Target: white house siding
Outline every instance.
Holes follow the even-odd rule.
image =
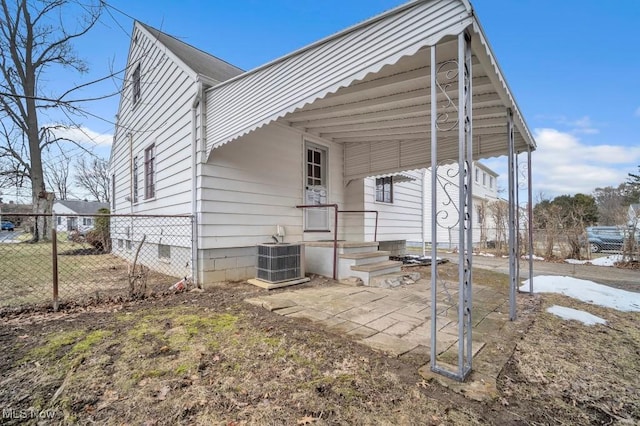
[[[375,202],[376,191],[375,178],[368,178],[364,179],[365,202],[364,209],[369,210],[377,210],[379,214],[377,240],[382,241],[398,240],[421,241],[422,225],[422,205],[423,199],[422,194],[421,171],[407,172],[416,180],[393,183],[393,203]],[[375,215],[368,214],[365,219],[366,227],[366,241],[373,241],[375,225]]]
[[[340,223],[344,225],[342,228],[342,232],[339,236],[340,239],[351,241],[362,241],[365,234],[365,218],[370,216],[374,217],[369,213],[365,214],[361,213],[344,213],[339,216]],[[351,181],[347,182],[345,189],[345,199],[344,210],[365,210],[365,204],[364,179],[356,179]]]
[[[111,175],[115,177],[114,201],[110,206],[113,214],[168,215],[183,215],[191,213],[192,163],[191,159],[192,127],[192,106],[196,90],[195,75],[186,69],[170,52],[136,24],[129,53],[128,69],[119,108],[118,124],[111,156]],[[176,276],[189,275],[187,263],[190,259],[191,235],[191,222],[187,218],[178,226],[174,223],[156,219],[151,223],[148,219],[112,220],[112,249],[114,254],[132,260],[142,236],[146,235],[145,246],[138,261],[160,272]],[[145,200],[145,151],[151,144],[155,144],[155,197]],[[132,78],[137,63],[141,64],[141,91],[140,100],[134,104]],[[132,199],[132,158],[137,158],[138,201],[134,203]],[[171,244],[171,259],[160,258],[158,244]]]
[[[327,147],[329,156],[328,203],[337,203],[343,208],[344,196],[342,146],[308,136],[274,123],[257,130],[231,143],[214,150],[203,168],[202,183],[202,210],[200,242],[201,260],[205,282],[242,279],[255,276],[256,244],[272,241],[277,225],[283,226],[285,234],[284,242],[293,242],[331,238],[332,233],[303,233],[303,211],[294,207],[303,203],[304,196],[303,173],[303,149],[305,140]]]
[[[118,128],[112,154],[112,172],[115,176],[115,208],[112,213],[163,214],[191,214],[191,141],[192,137],[191,110],[196,88],[194,76],[180,67],[163,46],[148,36],[146,32],[136,25],[132,44],[129,59],[130,66],[119,109]],[[144,150],[155,143],[155,197],[145,201]],[[133,203],[127,199],[131,196],[131,156],[138,159],[138,203]],[[137,63],[141,63],[141,99],[133,105],[132,75]]]

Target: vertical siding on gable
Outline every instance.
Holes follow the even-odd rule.
[[[136,29],[137,44],[132,42],[129,59],[129,70],[120,103],[117,132],[112,154],[111,168],[116,177],[115,195],[116,213],[163,214],[191,214],[191,168],[192,118],[191,108],[196,88],[195,80],[168,56],[166,49],[155,40],[147,38],[144,32]],[[155,198],[145,201],[144,149],[155,143]],[[131,156],[138,158],[138,203],[132,204],[125,199],[131,195]],[[133,104],[131,80],[135,63],[141,63],[141,97],[137,105]],[[129,134],[132,135],[132,154],[129,145]]]
[[[303,211],[294,207],[303,203],[303,136],[298,132],[273,124],[257,130],[231,143],[214,150],[203,168],[202,185],[202,248],[241,247],[272,241],[271,237],[276,231],[276,225],[283,225],[286,233],[285,242],[294,242],[315,238],[309,234],[303,234]],[[344,192],[342,181],[342,146],[311,139],[313,143],[329,145],[329,202],[343,204]],[[327,234],[314,234],[320,238],[329,238]]]

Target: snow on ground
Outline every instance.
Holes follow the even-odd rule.
[[[617,262],[622,261],[622,255],[612,255],[604,257],[597,258],[590,260],[586,260],[566,259],[565,262],[571,264],[591,264],[597,266],[605,266],[612,267]]]
[[[538,257],[540,256],[533,255],[532,258],[534,260],[544,261],[545,259],[542,257]],[[529,260],[529,256],[528,254],[526,255],[521,256],[521,259]]]
[[[477,252],[479,253],[474,253],[474,255],[486,257],[495,257],[495,254],[483,252]]]
[[[548,308],[547,312],[551,313],[563,319],[570,320],[576,320],[588,325],[602,324],[606,324],[606,320],[599,317],[591,314],[587,312],[566,307],[555,305]]]
[[[640,312],[640,293],[636,293],[618,289],[595,283],[591,281],[583,280],[565,276],[536,276],[533,280],[533,286],[534,292],[541,293],[557,293],[565,295],[587,303],[594,304],[627,312],[631,311],[636,312]],[[525,280],[520,288],[521,291],[529,291],[529,280]]]

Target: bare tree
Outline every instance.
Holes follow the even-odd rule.
[[[629,194],[631,191],[630,185],[626,183],[622,183],[616,188],[612,187],[596,188],[593,194],[597,204],[599,219],[599,225],[605,225],[609,226],[616,225],[622,225],[625,221],[629,203]]]
[[[110,180],[109,176],[108,161],[95,157],[88,160],[84,157],[80,157],[76,165],[75,181],[78,186],[89,192],[96,201],[110,203],[109,188]]]
[[[50,68],[61,67],[85,73],[87,66],[74,52],[72,42],[89,31],[97,21],[101,11],[100,3],[94,6],[70,0],[0,0],[0,93],[0,118],[4,132],[10,134],[7,140],[11,141],[0,154],[11,158],[31,181],[34,213],[51,213],[53,194],[47,191],[42,158],[42,151],[49,146],[60,142],[51,128],[41,127],[40,114],[44,111],[58,108],[73,113],[76,108],[73,101],[67,99],[69,94],[86,85],[74,86],[57,97],[44,95],[44,77]],[[36,224],[33,238],[34,242],[46,237],[46,220],[43,216]]]
[[[58,199],[65,200],[68,198],[69,188],[69,164],[68,159],[64,159],[64,161],[50,161],[45,164],[45,176],[48,186],[53,189]]]
[[[503,248],[506,247],[508,231],[508,224],[509,204],[504,200],[498,200],[489,202],[487,206],[489,214],[495,227],[496,247],[499,254],[503,254]]]

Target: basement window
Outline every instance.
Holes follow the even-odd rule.
[[[158,258],[161,259],[165,259],[167,260],[171,258],[171,246],[164,244],[159,244],[158,247]]]

